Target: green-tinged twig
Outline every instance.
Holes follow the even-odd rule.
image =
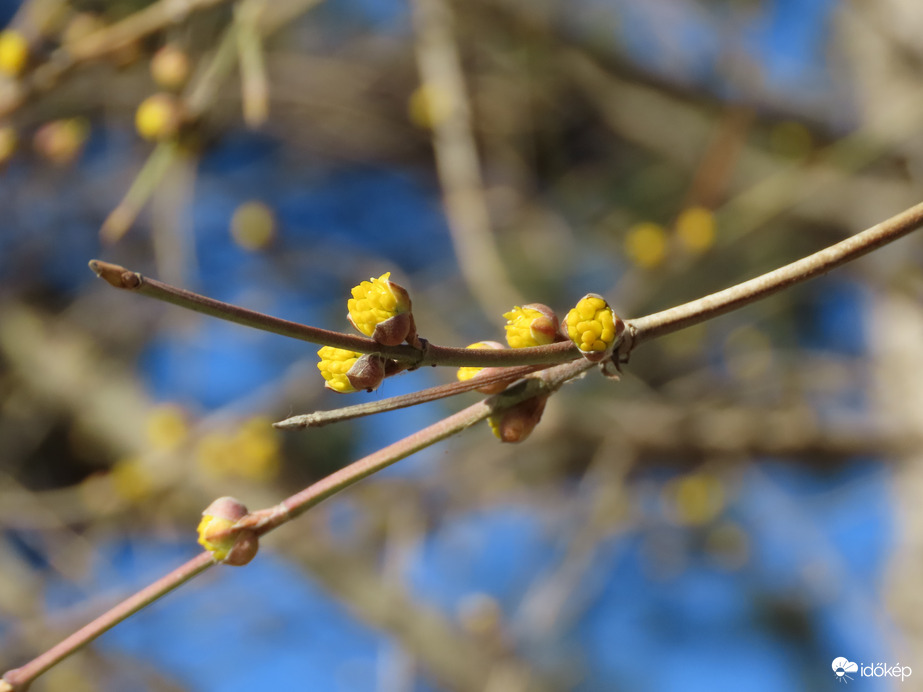
[[[860,257],[923,226],[923,202],[868,229],[820,251],[760,276],[718,292],[676,307],[633,320],[628,323],[629,338],[624,341],[623,354],[642,342],[686,328],[739,308],[772,295],[788,287],[815,277]]]
[[[10,690],[24,690],[38,676],[121,622],[217,563],[210,552],[203,552],[142,590],[137,592],[22,667],[6,672],[2,678]]]
[[[501,383],[509,383],[546,366],[540,365],[486,369],[471,379],[441,385],[403,395],[325,411],[319,411],[290,417],[272,425],[280,429],[298,429],[310,427],[321,427],[328,424],[357,418],[383,412],[395,410],[450,397],[489,385]]]
[[[429,345],[422,351],[407,345],[386,347],[370,339],[296,323],[212,299],[141,275],[114,264],[93,259],[88,265],[94,272],[114,287],[129,290],[191,310],[254,328],[309,342],[365,353],[378,353],[386,357],[412,366],[435,365],[458,367],[491,367],[554,364],[571,360],[578,355],[577,349],[568,340],[544,346],[518,349],[467,349]]]

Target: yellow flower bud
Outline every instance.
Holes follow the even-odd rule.
[[[610,356],[618,339],[624,330],[624,324],[602,297],[596,294],[586,294],[565,317],[564,326],[567,336],[571,339],[586,358],[594,362],[599,362]]]
[[[521,307],[517,306],[503,315],[507,319],[506,330],[506,339],[511,348],[519,348],[546,345],[552,343],[557,337],[559,325],[557,318],[548,306],[540,304],[531,304]]]
[[[347,373],[363,354],[330,346],[323,346],[317,353],[321,360],[317,367],[325,381],[325,387],[340,393],[348,393],[357,391],[348,378]]]
[[[247,508],[239,501],[231,497],[222,497],[212,502],[203,513],[202,519],[197,527],[198,541],[204,548],[212,553],[215,559],[229,565],[238,566],[244,565],[251,561],[258,551],[258,535],[250,528],[231,533],[231,529],[237,522],[248,514]]]
[[[351,290],[352,296],[348,301],[348,319],[358,331],[384,345],[397,345],[404,341],[414,342],[416,333],[411,311],[411,301],[408,293],[403,287],[389,280],[390,271],[377,278],[362,282]]]
[[[472,378],[484,370],[484,368],[476,367],[460,367],[457,372],[457,379],[460,381],[466,381]],[[471,344],[465,348],[469,349],[504,349],[505,346],[495,341],[484,341]],[[477,391],[487,394],[491,394],[496,393],[505,389],[508,383],[503,382],[478,387]]]

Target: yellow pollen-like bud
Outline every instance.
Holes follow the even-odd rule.
[[[596,294],[587,294],[567,315],[564,322],[567,335],[584,355],[595,361],[602,360],[611,353],[618,338],[624,329],[624,325],[604,299]]]
[[[520,348],[546,345],[551,343],[555,340],[558,329],[557,319],[552,311],[546,306],[538,304],[522,306],[517,306],[503,315],[508,320],[505,326],[507,343],[513,348]]]
[[[362,282],[351,290],[352,297],[348,301],[348,320],[363,334],[373,338],[377,325],[397,316],[411,311],[411,303],[408,293],[404,288],[389,280],[390,272],[386,272],[378,278]],[[403,334],[397,343],[403,340]],[[408,319],[407,324],[409,328],[410,321]]]
[[[317,353],[321,360],[317,367],[324,379],[326,387],[340,393],[348,393],[357,391],[347,378],[347,373],[363,354],[330,346],[323,346]]]

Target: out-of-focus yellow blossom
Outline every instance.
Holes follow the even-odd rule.
[[[665,229],[660,225],[650,222],[644,222],[633,227],[629,230],[625,240],[625,251],[630,260],[639,266],[646,269],[653,268],[662,262],[666,256],[667,246],[667,235]]]
[[[611,354],[617,339],[625,327],[602,296],[587,293],[565,317],[565,329],[568,336],[584,355],[594,360],[601,360]]]
[[[155,480],[149,470],[145,468],[143,462],[136,458],[126,458],[116,463],[109,474],[113,489],[118,496],[129,502],[139,501],[149,496],[156,486]]]
[[[19,75],[25,67],[28,60],[29,48],[26,38],[19,32],[13,29],[0,30],[0,73],[13,77]]]
[[[263,249],[269,245],[274,238],[276,225],[275,217],[271,209],[264,203],[257,201],[250,201],[242,204],[234,211],[230,226],[231,235],[235,243],[246,250],[254,251]]]
[[[194,458],[201,468],[209,474],[222,477],[232,476],[258,481],[270,480],[277,474],[281,461],[279,436],[267,418],[257,417],[246,421],[233,432],[214,432],[204,435],[196,445]]]
[[[372,338],[377,326],[387,320],[411,311],[411,302],[406,290],[389,280],[390,272],[386,272],[378,278],[362,282],[351,290],[352,297],[348,301],[348,320],[363,334]]]
[[[431,129],[440,124],[452,113],[453,101],[451,94],[445,89],[433,84],[424,84],[419,87],[411,94],[408,105],[408,111],[411,121],[417,126],[424,129]]]
[[[326,387],[340,393],[348,393],[357,391],[349,381],[347,373],[356,362],[363,354],[343,349],[325,346],[318,350],[318,355],[321,359],[318,368],[325,381]]]
[[[547,306],[537,305],[516,306],[510,311],[502,315],[508,320],[505,326],[506,334],[506,339],[511,348],[519,348],[546,345],[552,343],[556,338],[559,326],[555,315]]]
[[[177,406],[168,404],[155,408],[149,416],[146,422],[146,429],[148,442],[155,450],[171,451],[179,447],[187,437],[188,429],[182,409]]]
[[[723,511],[725,504],[725,494],[723,482],[712,473],[698,472],[679,477],[668,482],[663,488],[663,500],[668,512],[678,524],[688,526],[700,526],[710,523]]]
[[[136,112],[135,119],[136,130],[146,140],[161,141],[173,138],[179,130],[181,122],[181,105],[175,96],[165,93],[157,93],[144,100],[139,106]]]
[[[676,221],[676,232],[680,242],[690,251],[698,253],[706,250],[713,245],[716,234],[715,218],[712,211],[704,207],[694,206],[683,210]]]

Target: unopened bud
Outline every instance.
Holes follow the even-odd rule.
[[[519,348],[546,345],[555,341],[559,336],[559,321],[551,308],[543,304],[533,303],[521,307],[517,306],[503,315],[508,320],[505,327],[507,341],[512,348]]]
[[[378,343],[387,346],[395,346],[400,344],[411,337],[410,336],[412,330],[415,336],[415,328],[412,314],[408,312],[404,312],[393,316],[377,324],[372,331],[371,338]]]
[[[484,368],[469,366],[467,367],[460,367],[457,372],[457,379],[460,381],[466,381],[480,374],[486,370],[495,370],[492,368]],[[467,349],[504,349],[507,347],[497,341],[482,341],[468,345]],[[509,382],[498,382],[492,384],[481,386],[475,390],[486,394],[494,394],[504,390]]]
[[[409,294],[404,288],[389,279],[390,271],[377,278],[362,282],[351,290],[352,297],[348,301],[348,320],[358,331],[383,345],[394,346],[406,341],[415,347],[420,347],[412,314],[412,306]]]
[[[354,389],[359,390],[373,391],[378,388],[385,376],[385,367],[383,358],[377,355],[371,354],[365,354],[359,357],[346,373],[346,377]]]
[[[545,394],[527,399],[503,411],[488,418],[488,422],[493,432],[502,442],[511,443],[521,442],[527,439],[540,420],[549,396]]]
[[[216,560],[234,566],[241,566],[250,562],[258,551],[258,536],[253,529],[245,529],[235,532],[231,530],[236,523],[248,514],[247,507],[233,497],[221,497],[214,501],[203,511],[203,515],[197,529],[199,543],[207,550],[211,552]]]
[[[583,297],[574,308],[569,311],[562,326],[562,330],[574,343],[586,359],[592,362],[600,362],[610,357],[625,328],[623,321],[617,316],[602,296],[591,293]]]

